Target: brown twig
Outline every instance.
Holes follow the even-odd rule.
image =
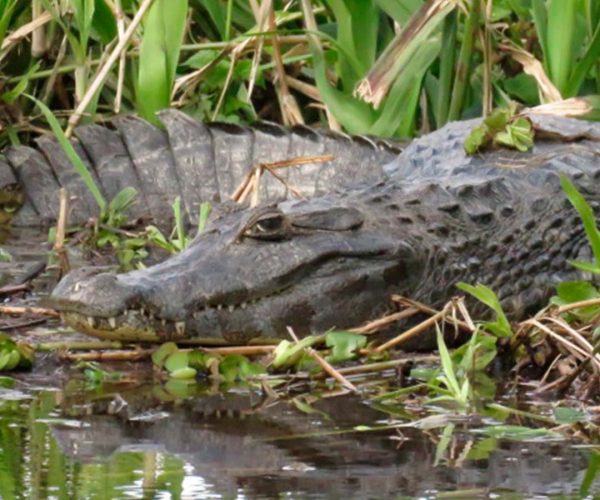
[[[390,340],[379,346],[375,350],[375,352],[381,352],[404,343],[409,340],[427,330],[443,318],[445,314],[445,310],[443,310],[417,325],[411,328]]]
[[[41,315],[54,317],[58,317],[59,313],[53,309],[37,307],[10,306],[9,306],[0,306],[0,314],[19,315],[25,315],[29,314],[34,315]]]
[[[400,320],[411,317],[420,311],[415,307],[408,307],[408,308],[398,312],[390,314],[369,322],[360,327],[350,329],[351,332],[362,334],[370,334],[375,333],[385,327]]]
[[[69,198],[67,190],[65,188],[61,188],[59,192],[60,200],[59,214],[57,223],[55,244],[53,248],[58,257],[60,269],[62,275],[66,274],[70,269],[68,257],[64,244],[67,224],[69,204]]]
[[[357,388],[338,371],[315,351],[311,346],[304,348],[305,352],[315,360],[321,367],[324,371],[350,391],[357,393],[359,392]],[[298,343],[299,341],[292,328],[288,326],[287,331],[295,342]]]
[[[149,358],[155,350],[151,349],[136,349],[134,350],[102,351],[87,352],[81,353],[72,353],[68,351],[59,353],[59,358],[64,360],[73,361],[96,361],[100,362],[105,361],[137,361]]]

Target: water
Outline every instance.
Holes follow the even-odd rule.
[[[80,378],[66,378],[62,390],[49,389],[26,391],[4,389],[0,406],[0,495],[3,499],[24,498],[433,498],[455,491],[455,498],[580,498],[582,493],[600,495],[600,481],[592,475],[600,463],[600,451],[563,440],[508,441],[482,436],[472,431],[471,423],[457,424],[448,447],[440,452],[442,429],[365,432],[354,428],[383,421],[385,416],[353,396],[322,400],[315,405],[321,413],[306,415],[286,401],[266,401],[259,393],[237,387],[217,393],[214,387],[197,385],[194,396],[180,400],[161,385],[148,384],[127,388],[85,388]]]

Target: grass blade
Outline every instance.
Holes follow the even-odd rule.
[[[567,177],[563,175],[561,177],[561,184],[564,191],[569,200],[581,217],[585,232],[593,251],[594,258],[596,265],[600,265],[600,234],[597,228],[593,211],[585,199]]]
[[[144,34],[140,49],[137,88],[137,107],[140,115],[152,123],[159,124],[155,114],[159,110],[168,107],[184,31],[187,13],[188,0],[156,0],[148,12],[144,25]]]
[[[44,115],[59,143],[75,169],[82,178],[86,186],[92,194],[101,211],[105,209],[106,205],[106,201],[95,182],[89,171],[75,150],[63,131],[58,121],[54,115],[46,105],[31,95],[23,94],[37,105]]]
[[[548,5],[547,11],[548,17],[547,31],[550,35],[546,41],[548,51],[546,55],[551,78],[553,82],[558,88],[562,95],[564,94],[573,65],[573,43],[575,32],[578,3],[576,0],[552,0]]]

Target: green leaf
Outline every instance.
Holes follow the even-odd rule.
[[[200,206],[199,211],[199,215],[197,227],[197,235],[203,232],[209,217],[211,210],[211,206],[210,202],[203,202]]]
[[[473,128],[469,134],[465,139],[464,144],[464,148],[467,155],[472,155],[485,148],[489,144],[490,138],[487,125],[484,123],[482,123]]]
[[[526,118],[520,117],[507,125],[505,131],[497,133],[494,138],[494,142],[503,145],[515,148],[522,152],[525,152],[533,147],[533,142],[534,132],[530,122]]]
[[[29,94],[23,94],[28,98],[34,102],[40,109],[44,115],[59,143],[75,169],[82,178],[86,186],[93,196],[101,211],[106,208],[106,202],[91,174],[75,150],[73,146],[64,133],[55,116],[45,104]]]
[[[140,48],[136,103],[140,115],[152,123],[160,124],[155,114],[159,110],[169,107],[172,89],[186,22],[188,4],[187,0],[155,0],[148,12],[144,24],[144,32]]]
[[[459,289],[468,293],[492,309],[495,313],[497,318],[497,322],[489,322],[484,324],[484,327],[499,337],[507,337],[512,335],[512,332],[510,324],[503,310],[499,300],[495,293],[489,288],[481,284],[474,286],[461,282],[456,285]]]
[[[305,348],[309,347],[322,340],[324,336],[308,336],[298,342],[291,342],[287,340],[284,340],[279,343],[274,352],[274,358],[271,365],[275,369],[279,369],[292,366],[296,364],[300,358]]]
[[[512,425],[495,425],[479,429],[477,432],[493,437],[518,441],[538,441],[564,439],[564,438],[561,434],[542,428],[530,428],[522,426]]]
[[[167,357],[164,363],[164,367],[168,372],[172,373],[178,370],[188,367],[188,352],[176,351]]]
[[[559,283],[556,288],[558,295],[551,299],[552,303],[560,306],[592,299],[600,297],[600,291],[593,285],[586,281],[571,281]],[[570,312],[580,319],[587,321],[592,319],[600,313],[600,305],[596,305],[578,309]]]
[[[197,373],[195,369],[187,366],[178,368],[170,372],[169,375],[172,379],[184,380],[196,378],[195,377]]]
[[[578,409],[566,407],[556,407],[553,411],[554,419],[560,424],[571,424],[579,422],[583,422],[587,420],[586,414],[582,411]]]
[[[231,382],[247,380],[247,378],[257,376],[265,373],[265,368],[261,365],[257,363],[251,363],[247,357],[240,355],[229,355],[224,357],[219,366],[219,372],[226,382],[233,383]]]
[[[440,356],[440,359],[443,372],[445,376],[445,381],[447,384],[449,389],[456,395],[460,394],[461,390],[459,386],[451,356],[446,346],[441,330],[436,326],[437,345]]]
[[[589,270],[591,272],[600,273],[600,243],[600,234],[597,228],[593,211],[584,198],[577,190],[571,182],[565,175],[561,175],[561,184],[564,191],[569,200],[581,217],[588,240],[590,243],[593,251],[595,263],[597,267],[596,271]]]
[[[332,348],[332,353],[325,358],[328,362],[333,364],[343,362],[355,358],[357,351],[365,346],[367,342],[366,336],[344,331],[331,331],[325,335],[326,345]]]
[[[178,349],[177,345],[173,342],[168,342],[161,345],[152,355],[152,360],[154,365],[160,369],[163,367],[165,361],[171,354],[176,353]]]

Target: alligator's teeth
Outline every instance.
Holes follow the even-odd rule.
[[[217,306],[217,310],[220,311],[221,311],[223,306],[221,305],[223,304],[218,304]]]
[[[183,336],[185,333],[185,321],[175,322],[175,327],[177,334]]]
[[[114,317],[110,317],[109,319],[108,317],[108,322],[111,328],[115,329],[116,327],[116,318]]]
[[[235,305],[230,305],[228,306],[228,310],[231,314],[233,312],[235,307],[233,306]]]
[[[95,324],[95,321],[93,317],[89,316],[87,318],[87,322],[90,327],[93,328],[94,328]]]
[[[242,302],[240,305],[241,308],[244,309],[245,309],[247,305],[246,302]]]
[[[80,289],[81,284],[82,283],[79,282],[75,283],[75,284],[73,288],[74,292],[78,292]]]
[[[140,311],[141,316],[144,316],[145,314],[145,309],[143,308],[141,308]]]
[[[164,328],[165,327],[167,322],[166,319],[162,318],[164,319],[161,319],[161,324]]]

